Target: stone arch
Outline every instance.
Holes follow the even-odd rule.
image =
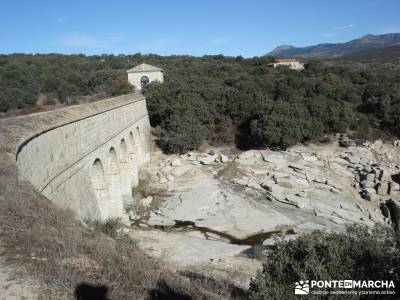
[[[135,139],[132,131],[130,131],[129,134],[129,143],[130,153],[135,154],[136,152],[136,148]]]
[[[135,133],[134,137],[135,137],[136,158],[137,161],[139,166],[142,164],[143,153],[142,144],[143,146],[142,139],[140,128],[141,127],[137,126],[134,129]]]
[[[141,134],[139,126],[137,126],[136,129],[136,135],[139,140],[140,140]]]
[[[100,159],[96,158],[93,164],[92,181],[93,187],[95,191],[102,191],[106,190],[106,183],[104,174],[104,170],[103,165]]]
[[[120,142],[120,162],[123,163],[127,163],[128,161],[128,151],[126,143],[124,138],[122,138]]]
[[[103,165],[102,161],[98,158],[96,158],[93,163],[91,171],[91,179],[95,197],[97,201],[97,205],[99,209],[100,217],[103,219],[107,217],[109,208],[108,204],[109,200],[109,187],[110,189],[109,181],[105,179],[107,179],[107,174],[105,174]]]
[[[111,147],[108,154],[109,166],[110,174],[116,175],[117,173],[118,175],[118,159],[117,154],[114,148],[115,147]]]
[[[121,169],[125,164],[120,164],[116,149],[112,145],[109,149],[107,157],[107,164],[108,168],[106,171],[105,177],[108,185],[108,190],[107,199],[104,199],[101,204],[102,209],[101,210],[104,219],[108,217],[115,216],[120,216],[123,211],[122,186],[121,173]]]

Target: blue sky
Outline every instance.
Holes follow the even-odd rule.
[[[94,54],[111,53],[115,54],[154,53],[162,55],[185,54],[200,56],[207,54],[241,55],[245,57],[261,56],[281,44],[300,46],[329,42],[344,42],[369,33],[378,34],[393,32],[400,32],[400,0],[337,0],[333,1],[291,0],[272,1],[264,0],[202,0],[128,1],[110,0],[87,1],[33,0],[1,0],[0,21],[0,53],[75,53]]]

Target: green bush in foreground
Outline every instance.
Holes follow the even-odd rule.
[[[116,238],[118,235],[118,231],[121,227],[121,225],[118,218],[110,218],[103,221],[93,221],[93,227],[94,227],[96,231],[103,233],[108,236],[112,238]]]
[[[348,228],[346,233],[328,233],[316,232],[288,242],[278,242],[275,249],[268,253],[263,269],[251,282],[249,291],[251,299],[296,299],[300,297],[294,294],[294,282],[302,280],[392,280],[398,284],[400,267],[400,242],[398,236],[391,229],[381,226],[377,226],[372,229],[359,226],[353,226]],[[346,295],[346,299],[358,299],[361,297]],[[336,299],[334,295],[329,295],[324,299]],[[341,299],[344,295],[338,295],[337,299]]]

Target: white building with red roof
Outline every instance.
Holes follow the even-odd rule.
[[[295,58],[275,58],[274,62],[273,62],[267,65],[273,66],[275,68],[279,66],[285,66],[289,68],[289,69],[300,70],[304,69],[304,64]]]

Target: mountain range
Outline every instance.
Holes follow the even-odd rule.
[[[344,43],[326,43],[303,47],[295,47],[291,45],[282,45],[277,47],[266,55],[270,56],[287,57],[318,58],[327,58],[338,57],[360,51],[371,49],[376,49],[399,45],[400,45],[400,33],[389,33],[391,34],[375,35],[369,34],[357,39],[352,40]]]

